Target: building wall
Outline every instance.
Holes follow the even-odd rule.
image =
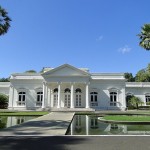
[[[36,93],[38,89],[41,89],[42,92],[43,81],[41,80],[13,80],[11,82],[12,86],[14,89],[14,94],[12,89],[9,95],[13,95],[9,98],[9,108],[15,107],[13,108],[16,109],[14,108],[21,109],[35,109],[36,105]],[[18,93],[20,92],[26,92],[26,105],[24,106],[19,106],[17,105],[18,97]]]
[[[119,104],[118,105],[119,109],[124,109],[125,107],[125,82],[121,81],[116,81],[118,82],[111,80],[98,80],[94,81],[95,80],[91,81],[90,88],[90,92],[95,90],[96,91],[98,92],[98,98],[99,108],[102,109],[106,109],[104,110],[111,109],[118,109],[118,108],[110,106],[110,91],[111,89],[115,89],[118,90],[118,100]]]

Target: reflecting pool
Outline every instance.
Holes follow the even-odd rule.
[[[73,120],[68,130],[67,135],[150,135],[150,125],[146,125],[132,124],[123,124],[105,123],[100,121],[97,116],[79,115],[75,115]]]
[[[20,124],[24,122],[38,117],[39,116],[0,116],[0,130],[4,128],[6,128],[16,125]]]

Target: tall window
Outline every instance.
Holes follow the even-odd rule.
[[[20,92],[18,93],[19,97],[18,95],[18,100],[17,104],[20,106],[25,106],[25,104],[26,92]]]
[[[117,93],[115,92],[110,92],[110,106],[116,106],[117,102]]]
[[[71,95],[70,96],[71,90],[68,88],[67,87],[64,91],[65,95],[63,96],[65,96],[64,99],[64,106],[69,108],[70,107]]]
[[[54,95],[53,100],[53,106],[56,107],[57,107],[58,103],[58,88],[55,88],[53,92],[54,93],[53,97]]]
[[[76,107],[81,107],[81,94],[82,92],[80,88],[78,88],[75,90],[76,96]]]
[[[43,92],[37,92],[37,99],[36,106],[42,106],[43,94]]]
[[[91,99],[91,106],[98,106],[98,102],[97,98],[98,94],[97,92],[92,92],[90,93]]]
[[[146,105],[150,105],[150,95],[148,94],[149,95],[145,95],[145,97]]]

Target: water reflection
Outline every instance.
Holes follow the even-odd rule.
[[[20,124],[26,121],[36,118],[35,116],[20,116],[22,117],[14,116],[0,116],[0,130],[4,128],[10,127],[16,125]]]
[[[150,135],[150,125],[140,125],[122,124],[113,124],[101,122],[101,121],[97,119],[99,118],[94,116],[80,115],[75,115],[75,116],[70,126],[68,133],[68,135],[141,135],[145,134]]]

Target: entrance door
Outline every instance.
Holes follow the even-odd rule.
[[[81,107],[81,94],[76,94],[76,107]]]
[[[65,93],[65,97],[64,106],[70,108],[70,104],[71,98],[70,93]]]
[[[57,107],[58,103],[58,94],[54,94],[54,105],[53,103],[54,107]]]

